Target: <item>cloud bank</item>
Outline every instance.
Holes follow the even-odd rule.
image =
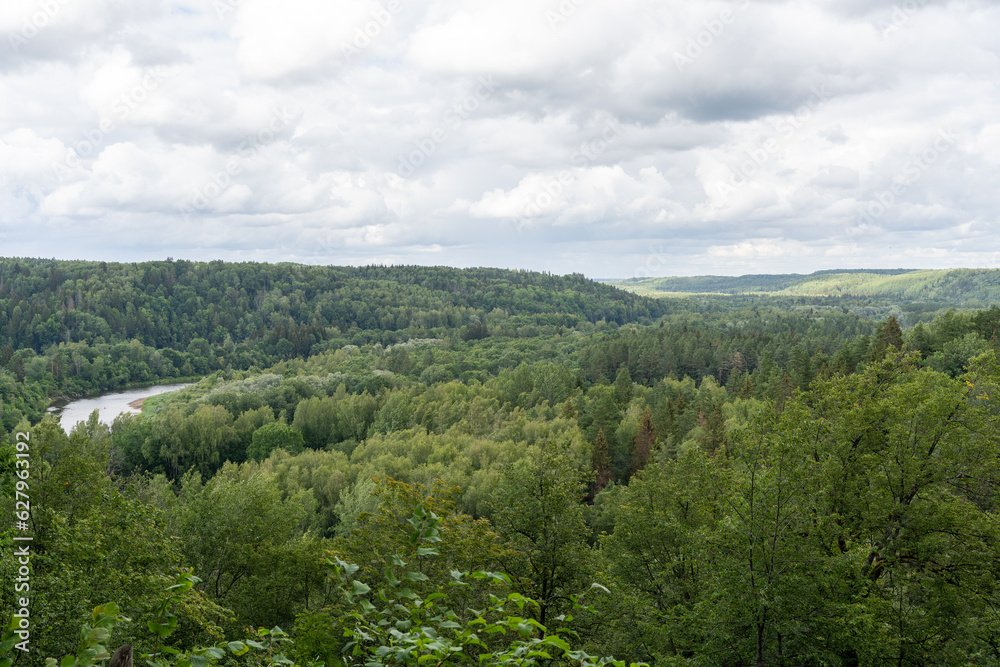
[[[822,268],[998,266],[1000,193],[994,185],[1000,169],[1000,6],[974,1],[847,2],[588,0],[189,0],[6,0],[0,7],[0,158],[0,254],[133,261],[171,257],[339,264],[404,263],[517,267],[602,277],[810,271]]]

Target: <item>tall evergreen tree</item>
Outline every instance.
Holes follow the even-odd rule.
[[[903,335],[899,324],[894,316],[891,316],[880,328],[874,340],[870,357],[870,361],[877,361],[883,358],[889,351],[900,351],[903,346]]]
[[[618,371],[614,383],[614,395],[619,407],[626,407],[632,398],[633,388],[633,383],[632,378],[627,367],[623,364]]]
[[[652,415],[651,410],[647,407],[643,415],[636,438],[631,458],[631,472],[633,475],[646,466],[652,457],[652,453],[656,438],[655,428],[652,422]]]
[[[592,467],[596,476],[593,485],[593,496],[597,494],[613,480],[613,473],[608,445],[603,428],[600,428],[593,444],[592,463]]]

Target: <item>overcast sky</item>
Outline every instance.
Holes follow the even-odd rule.
[[[521,268],[603,277],[804,272],[829,268],[996,268],[1000,263],[1000,12],[996,2],[916,0],[747,1],[598,0],[0,0],[0,255],[137,261],[167,258],[290,261],[312,264],[432,264]]]

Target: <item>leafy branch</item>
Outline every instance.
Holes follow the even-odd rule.
[[[344,631],[349,640],[344,649],[346,664],[367,667],[468,665],[525,667],[559,659],[586,667],[608,666],[625,667],[625,663],[611,658],[599,658],[572,648],[568,640],[575,638],[574,632],[562,627],[553,631],[524,612],[540,607],[538,602],[516,592],[500,595],[490,594],[487,607],[473,611],[471,620],[465,621],[450,607],[448,594],[439,590],[423,597],[414,591],[413,584],[428,580],[418,567],[422,560],[440,555],[433,544],[441,541],[438,516],[419,505],[409,520],[411,527],[408,561],[397,555],[393,557],[394,568],[386,568],[383,586],[375,592],[367,583],[354,578],[360,567],[338,559],[326,561],[338,582],[338,587],[351,607],[352,626]],[[505,574],[482,571],[470,573],[452,570],[448,588],[468,587],[471,581],[479,580],[507,587],[511,582]],[[580,603],[581,596],[573,596],[574,609],[589,609]],[[571,614],[556,618],[562,626],[573,620]]]

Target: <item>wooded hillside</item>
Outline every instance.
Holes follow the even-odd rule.
[[[0,428],[3,511],[14,516],[14,488],[30,495],[32,657],[74,655],[79,667],[99,661],[95,642],[127,644],[159,664],[506,664],[601,664],[594,655],[666,665],[908,665],[1000,662],[1000,522],[997,516],[1000,372],[997,355],[1000,308],[943,313],[906,329],[893,317],[873,320],[833,301],[749,298],[655,301],[574,277],[478,270],[159,263],[109,266],[6,262],[0,301],[54,322],[62,338],[34,348],[38,327],[4,329],[33,339],[1,338]],[[50,396],[182,376],[200,376],[193,388],[147,400],[145,414],[102,425],[95,415],[68,434],[42,412]],[[5,552],[0,579],[0,613],[12,614],[17,562]],[[116,291],[148,304],[120,321],[111,315]],[[72,326],[82,312],[105,326],[97,336]],[[145,311],[152,338],[126,338]],[[79,623],[100,631],[80,645]],[[212,318],[236,320],[235,334]],[[68,306],[67,285],[81,285]]]

